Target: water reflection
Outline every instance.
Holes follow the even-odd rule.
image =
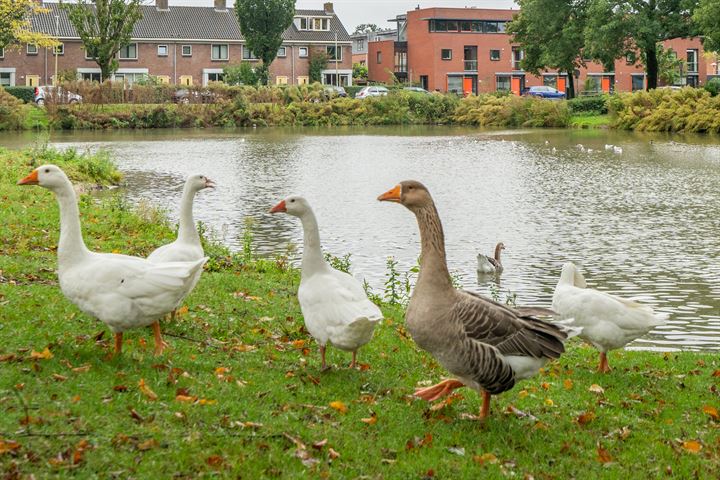
[[[126,173],[126,194],[132,202],[146,200],[165,208],[176,219],[183,177],[200,171],[218,182],[218,189],[198,195],[195,217],[212,226],[224,242],[237,248],[245,216],[255,217],[257,245],[262,254],[284,251],[288,242],[302,243],[301,226],[291,218],[266,214],[271,206],[291,193],[307,196],[320,222],[322,240],[326,250],[338,255],[352,253],[353,272],[381,290],[387,256],[395,256],[402,272],[415,265],[419,251],[418,228],[412,215],[400,206],[376,203],[375,197],[401,180],[413,178],[423,181],[432,192],[445,227],[450,267],[467,287],[489,295],[493,287],[504,300],[508,291],[517,293],[518,304],[548,306],[561,266],[566,260],[581,264],[590,285],[640,300],[671,314],[670,324],[633,343],[632,348],[718,349],[720,337],[720,267],[714,256],[720,245],[717,220],[720,190],[720,147],[714,137],[647,135],[602,131],[502,131],[488,132],[440,127],[390,129],[264,129],[233,131],[94,132],[52,137],[51,143],[61,147],[109,148]],[[506,243],[501,277],[476,276],[477,252],[490,253],[498,241]],[[605,143],[622,146],[622,156],[604,149]],[[0,143],[24,142],[5,135]]]

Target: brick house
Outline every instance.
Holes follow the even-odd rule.
[[[246,61],[259,62],[245,45],[234,9],[227,7],[226,0],[214,0],[214,5],[206,7],[182,6],[170,6],[168,0],[156,0],[156,4],[143,6],[143,17],[134,27],[131,42],[118,53],[119,68],[111,80],[131,83],[140,78],[150,75],[162,82],[183,85],[206,85],[212,81],[221,81],[224,67]],[[322,73],[322,83],[335,84],[338,77],[341,84],[349,85],[352,81],[351,39],[334,11],[332,3],[325,3],[322,10],[296,10],[294,22],[283,34],[283,43],[270,69],[270,82],[276,84],[303,84],[309,82],[309,59],[314,51],[326,52],[330,58],[327,67]],[[62,44],[58,49],[57,72],[73,71],[79,79],[100,80],[100,69],[92,59],[88,58],[81,42],[65,11],[56,3],[44,3],[49,12],[33,16],[32,23],[34,29],[59,38]],[[20,45],[21,49],[14,48],[0,49],[0,86],[25,85],[32,86],[51,84],[54,76],[56,59],[52,49],[39,48],[34,45]]]
[[[575,81],[576,91],[633,91],[645,88],[645,74],[641,65],[632,58],[615,61],[614,71],[606,73],[600,64],[589,63],[570,78],[550,70],[537,77],[525,72],[520,67],[523,51],[512,42],[509,34],[505,33],[506,26],[518,10],[466,8],[419,8],[397,17],[398,33],[396,38],[368,43],[368,59],[369,81],[386,82],[394,77],[418,83],[428,90],[451,91],[464,94],[505,90],[519,94],[525,87],[547,85],[566,91],[570,80]],[[706,58],[699,38],[679,38],[664,42],[665,48],[672,48],[685,62],[679,84],[699,86],[704,84],[707,78]]]

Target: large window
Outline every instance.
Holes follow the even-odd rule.
[[[505,33],[507,21],[475,20],[466,20],[460,21],[456,20],[436,19],[431,19],[429,23],[429,28],[430,32],[451,32],[474,33]]]
[[[228,44],[212,44],[211,47],[211,60],[228,60],[229,56],[228,48],[229,50]],[[247,49],[243,48],[243,52]]]
[[[687,55],[687,73],[698,73],[698,49],[688,49],[686,53]]]
[[[511,85],[511,77],[506,75],[501,75],[503,76],[497,76],[496,79],[496,90],[499,91],[510,91]]]
[[[6,87],[8,86],[12,86],[12,78],[13,74],[9,72],[0,72],[0,86]]]
[[[557,89],[557,76],[551,75],[547,75],[543,76],[543,85]]]
[[[641,74],[637,75],[633,74],[635,75],[632,75],[632,91],[637,91],[642,90],[645,88],[644,83],[645,83],[645,79],[644,75]]]
[[[463,76],[448,76],[448,92],[459,94],[463,93]]]
[[[247,46],[243,46],[242,52],[242,56],[243,60],[257,60],[259,59],[255,55]]]
[[[327,46],[326,48],[326,52],[330,61],[342,61],[342,47],[338,46],[337,49],[334,45],[332,46]]]
[[[451,60],[452,58],[452,50],[450,49],[441,49],[441,59],[444,60]]]
[[[512,66],[513,70],[521,70],[521,62],[524,57],[524,51],[519,47],[512,47]]]
[[[119,51],[119,58],[123,60],[134,60],[138,59],[137,43],[132,43],[122,47]]]
[[[381,64],[382,62],[382,53],[381,51],[377,51],[376,54],[376,62],[377,64]]]
[[[223,82],[224,80],[224,73],[208,73],[208,82]]]
[[[4,58],[4,48],[0,48],[0,59],[3,58]]]
[[[330,29],[329,26],[330,18],[321,18],[301,17],[296,20],[296,25],[299,30],[310,30],[327,31]]]

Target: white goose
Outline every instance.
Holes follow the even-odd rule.
[[[155,354],[161,354],[165,346],[161,334],[158,320],[169,312],[178,304],[196,273],[201,270],[207,258],[189,262],[175,262],[156,264],[142,258],[124,255],[95,253],[87,249],[82,237],[78,206],[73,186],[63,171],[55,165],[43,165],[18,182],[19,185],[38,185],[52,191],[57,198],[60,210],[60,238],[58,246],[58,275],[62,293],[83,312],[100,320],[115,333],[115,353],[121,353],[123,332],[132,328],[152,325],[155,338]]]
[[[270,214],[281,212],[300,218],[303,227],[304,237],[301,272],[301,281],[298,292],[298,297],[307,330],[315,338],[319,345],[323,370],[327,369],[325,354],[328,343],[342,350],[353,352],[350,368],[355,367],[357,349],[371,340],[375,325],[383,319],[383,315],[379,308],[369,300],[360,283],[349,274],[333,269],[324,258],[321,249],[317,220],[308,202],[302,197],[292,196],[280,202],[270,210]]]
[[[173,242],[162,246],[153,251],[147,258],[150,262],[157,263],[198,261],[204,257],[204,252],[198,232],[193,217],[193,202],[196,193],[203,189],[215,187],[215,183],[205,175],[189,175],[184,186],[181,202],[178,233],[177,239]],[[202,273],[202,268],[196,272],[185,293],[171,313],[172,318],[175,318],[176,310],[184,299],[195,287]]]
[[[582,332],[579,336],[587,341],[600,351],[599,372],[610,372],[607,358],[607,351],[620,348],[647,333],[655,327],[665,324],[665,316],[656,315],[650,307],[642,304],[593,289],[589,289],[581,272],[573,263],[569,262],[563,266],[561,275],[553,296],[552,308],[563,318],[568,319],[565,323],[572,326],[582,327]]]

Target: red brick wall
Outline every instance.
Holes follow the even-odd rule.
[[[367,63],[368,69],[368,80],[374,82],[390,83],[392,80],[394,69],[394,40],[383,40],[385,41],[368,42],[368,59]],[[381,55],[381,62],[377,63],[377,55],[379,51]]]

